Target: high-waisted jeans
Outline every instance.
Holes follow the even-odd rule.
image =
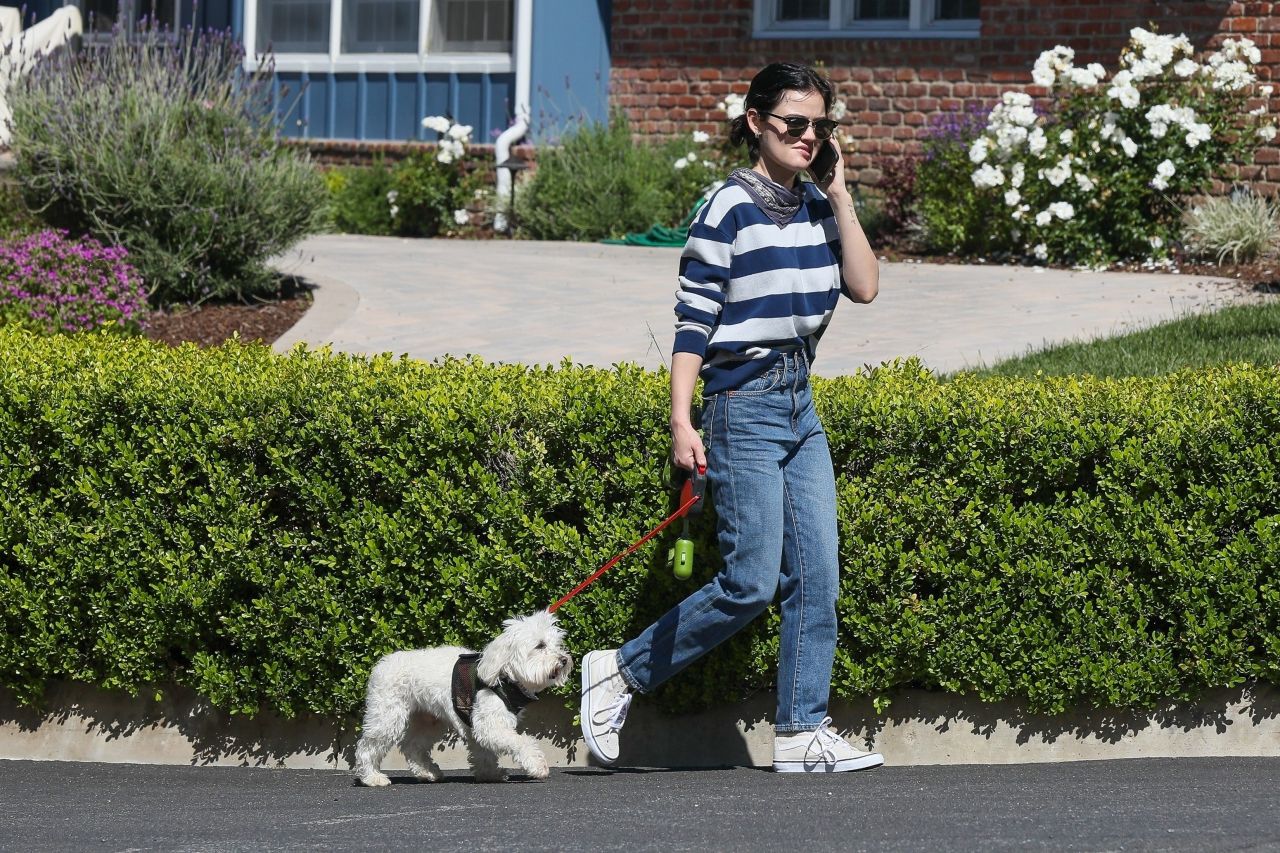
[[[708,478],[718,517],[718,539],[724,566],[710,581],[617,651],[623,679],[635,690],[650,692],[746,625],[768,607],[780,590],[781,629],[775,731],[784,734],[815,729],[826,715],[837,635],[838,555],[834,476],[827,439],[814,408],[804,352],[786,353],[775,367],[741,387],[706,398],[703,430],[708,462]]]

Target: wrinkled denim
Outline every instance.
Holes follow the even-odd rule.
[[[725,566],[714,578],[617,651],[622,678],[635,690],[650,692],[748,624],[780,594],[781,629],[775,731],[782,734],[813,730],[826,718],[837,634],[838,556],[834,476],[827,439],[813,405],[804,352],[786,353],[776,366],[741,387],[716,394],[704,400],[703,434],[708,456],[708,480],[718,518],[718,541]]]

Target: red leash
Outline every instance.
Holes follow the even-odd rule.
[[[682,495],[685,499],[681,506],[671,515],[620,554],[614,557],[550,607],[549,612],[553,613],[579,593],[593,583],[607,571],[627,556],[631,554],[673,522],[687,513],[692,506],[702,498],[701,490],[693,491],[687,485]],[[705,468],[701,468],[699,474],[705,473]]]

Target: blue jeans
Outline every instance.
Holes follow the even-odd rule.
[[[708,477],[718,517],[718,540],[724,564],[722,572],[617,651],[622,678],[635,690],[650,692],[745,626],[768,607],[780,589],[781,626],[775,731],[783,734],[816,729],[826,715],[837,635],[836,602],[839,588],[834,474],[827,439],[814,409],[804,352],[786,353],[773,369],[737,388],[708,397],[702,424],[708,459]]]

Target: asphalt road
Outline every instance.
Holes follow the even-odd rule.
[[[1147,759],[1028,765],[895,767],[838,776],[783,776],[748,768],[679,771],[555,769],[547,782],[518,781],[497,785],[476,785],[461,771],[434,785],[400,777],[392,787],[377,790],[354,787],[350,775],[332,771],[0,761],[0,849],[16,851],[487,850],[889,850],[900,851],[973,850],[1280,850],[1280,758],[1225,758],[1217,759]]]

